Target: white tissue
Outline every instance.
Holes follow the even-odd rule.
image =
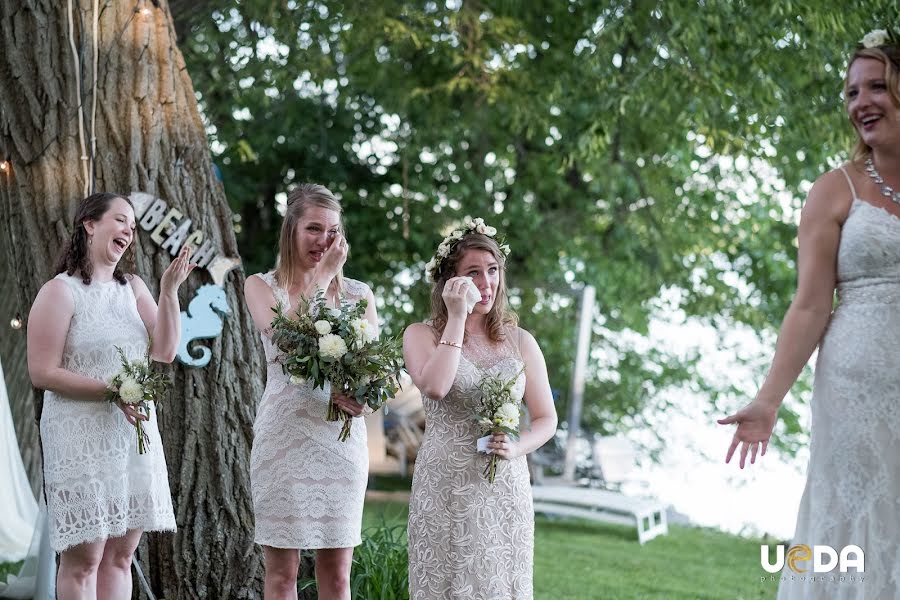
[[[493,438],[492,434],[490,434],[480,438],[476,440],[476,446],[477,452],[479,452],[487,454],[491,454],[491,450],[487,446],[488,442]]]
[[[471,277],[462,277],[468,283],[466,293],[467,312],[470,314],[472,313],[476,304],[481,301],[481,295]]]

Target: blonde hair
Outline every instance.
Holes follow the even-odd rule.
[[[878,60],[884,64],[884,77],[888,91],[896,108],[900,109],[900,46],[882,46],[869,48],[859,48],[853,54],[848,64],[847,73],[844,84],[845,105],[849,104],[847,93],[850,67],[858,59],[864,58]],[[859,136],[858,130],[854,126],[854,130],[857,134],[857,140],[851,155],[851,162],[861,162],[871,154],[872,150]]]
[[[286,210],[281,230],[279,242],[279,255],[275,270],[275,277],[279,284],[289,290],[293,283],[293,272],[299,261],[295,244],[296,231],[301,220],[308,208],[313,207],[322,208],[336,212],[339,218],[338,225],[339,232],[343,235],[342,207],[330,190],[320,184],[304,183],[297,186],[288,196]],[[332,283],[333,289],[339,292],[343,292],[343,271],[340,270]]]
[[[440,272],[432,288],[431,297],[431,324],[441,335],[447,323],[448,313],[442,295],[444,286],[448,280],[456,276],[457,266],[467,251],[472,250],[489,252],[499,264],[499,281],[494,302],[491,309],[485,317],[486,328],[489,339],[493,342],[505,340],[507,327],[516,327],[518,317],[508,308],[508,297],[505,279],[505,268],[506,258],[494,239],[486,235],[475,233],[471,233],[463,236],[453,247],[449,255],[442,260]]]

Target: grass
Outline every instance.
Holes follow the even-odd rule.
[[[536,519],[535,538],[534,590],[536,600],[642,600],[646,599],[685,600],[749,600],[774,598],[777,586],[775,582],[759,582],[764,573],[759,564],[759,540],[747,539],[705,528],[670,526],[669,535],[657,537],[643,546],[638,544],[635,528],[572,519],[553,519],[538,515]],[[390,502],[366,502],[363,520],[363,528],[384,523],[391,525],[405,523],[408,511],[406,503]]]
[[[710,529],[670,526],[669,534],[639,546],[634,528],[569,519],[554,519],[538,516],[536,520],[535,545],[534,586],[535,600],[656,600],[752,600],[774,598],[777,584],[773,582],[759,582],[764,573],[759,565],[759,540],[742,538]],[[372,539],[369,552],[360,547],[361,564],[369,573],[365,580],[373,586],[377,583],[387,589],[400,583],[392,578],[393,571],[406,567],[403,547],[408,507],[405,502],[366,502],[363,518],[363,529],[375,528],[380,537],[388,533],[391,537]],[[21,563],[0,564],[0,580],[5,580],[7,573],[17,573]],[[400,596],[376,592],[371,598],[400,598]],[[389,562],[392,573],[382,571]],[[380,556],[382,565],[370,558]]]

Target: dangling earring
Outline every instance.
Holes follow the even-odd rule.
[[[92,245],[92,241],[93,237],[92,235],[89,235],[89,241],[88,239],[89,245]]]

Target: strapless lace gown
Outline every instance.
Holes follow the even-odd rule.
[[[353,547],[360,544],[363,504],[368,475],[368,453],[365,419],[355,419],[348,439],[344,443],[337,439],[343,423],[324,421],[331,388],[315,389],[310,383],[299,387],[290,383],[276,359],[279,352],[266,335],[261,335],[267,361],[267,384],[257,411],[251,455],[251,491],[254,510],[256,543],[270,547],[312,549]],[[349,300],[366,298],[369,288],[362,282],[345,278],[345,295]],[[275,299],[289,306],[288,293],[276,282],[272,272],[259,275],[273,290]]]
[[[900,598],[900,219],[881,208],[855,197],[843,227],[837,261],[838,303],[819,348],[814,380],[810,457],[806,487],[801,502],[793,544],[828,545],[838,550],[853,543],[865,552],[864,582],[850,582],[848,575],[858,575],[855,571],[812,574],[812,562],[800,563],[810,569],[803,575],[784,567],[778,600],[868,599],[886,600]],[[846,581],[831,581],[844,574]],[[811,582],[808,578],[814,574],[818,580]]]
[[[441,399],[423,398],[426,420],[424,439],[416,460],[408,526],[410,595],[412,600],[524,600],[532,598],[534,515],[526,457],[500,461],[494,484],[490,484],[482,474],[488,459],[487,455],[476,453],[476,441],[482,434],[472,418],[473,409],[480,394],[477,384],[486,373],[510,380],[522,369],[523,363],[517,347],[510,341],[497,348],[473,338],[465,342],[456,378],[448,395]],[[525,377],[522,373],[513,388],[513,397],[521,401],[525,388]],[[514,330],[508,338],[518,338]]]

